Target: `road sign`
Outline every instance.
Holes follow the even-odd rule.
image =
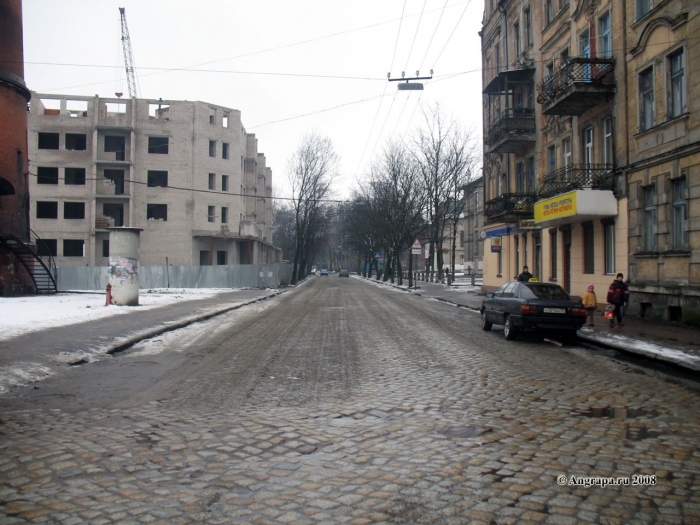
[[[378,251],[379,252],[374,252],[374,258],[376,259],[380,259],[382,256],[382,252]]]
[[[422,246],[419,239],[416,239],[413,244],[411,248],[411,253],[415,255],[417,255],[421,254],[422,250]]]

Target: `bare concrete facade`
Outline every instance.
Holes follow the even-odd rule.
[[[242,126],[240,111],[203,102],[63,96],[34,93],[29,116],[30,185],[32,227],[53,251],[58,266],[90,265],[101,266],[108,264],[110,226],[142,227],[140,260],[143,266],[168,264],[182,266],[221,264],[262,264],[279,262],[280,254],[271,244],[271,170],[265,166],[265,156],[257,151],[257,140]],[[247,166],[258,166],[254,173],[262,177],[249,177]]]

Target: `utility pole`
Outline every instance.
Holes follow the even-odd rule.
[[[121,20],[121,36],[122,44],[129,94],[129,98],[137,98],[138,96],[134,68],[134,62],[132,48],[126,20],[125,10],[124,6],[119,8]]]

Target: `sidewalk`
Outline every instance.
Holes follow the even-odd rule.
[[[65,325],[35,330],[28,330],[19,335],[0,339],[0,394],[8,388],[38,380],[53,374],[58,368],[90,362],[130,347],[141,341],[221,314],[281,294],[284,290],[247,289],[243,290],[222,290],[204,298],[188,297],[186,293],[180,294],[181,300],[161,306],[148,308],[108,306],[118,310],[115,315],[76,322],[67,321]],[[70,294],[59,294],[41,299],[55,302],[55,309],[63,310],[67,318],[71,315],[71,305],[61,303],[61,297]],[[93,294],[94,308],[104,309],[104,294]]]
[[[637,354],[681,367],[692,372],[700,372],[700,331],[692,328],[668,324],[629,316],[625,317],[623,327],[610,329],[607,321],[600,311],[595,320],[596,324],[594,328],[583,327],[578,334],[580,339],[584,340],[625,352]],[[416,283],[418,288],[409,290],[407,285],[401,286],[387,282],[383,284],[403,289],[419,295],[436,299],[477,311],[481,308],[484,295],[480,295],[480,286],[473,287],[459,280],[456,286],[447,286],[443,284],[420,282]],[[371,281],[377,282],[376,278]]]

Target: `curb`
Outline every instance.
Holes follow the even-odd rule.
[[[274,292],[265,296],[253,299],[217,310],[195,316],[190,317],[156,328],[143,331],[130,336],[118,343],[111,346],[107,347],[106,354],[111,355],[121,352],[144,340],[152,338],[167,332],[176,330],[198,322],[200,322],[234,310],[284,294],[286,290]],[[68,363],[69,366],[76,366],[89,363],[85,358],[74,362]]]

